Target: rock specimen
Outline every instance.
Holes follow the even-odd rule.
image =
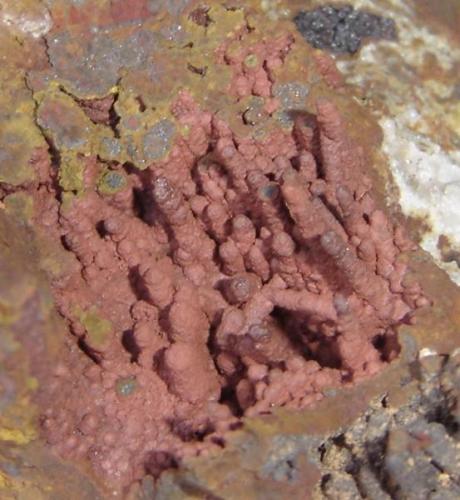
[[[163,470],[176,467],[187,457],[204,456],[225,445],[225,432],[241,427],[243,418],[270,414],[275,408],[304,409],[322,399],[328,391],[350,385],[378,372],[399,354],[396,327],[412,323],[414,310],[429,303],[408,273],[405,252],[413,248],[400,227],[388,219],[373,199],[364,152],[351,138],[331,95],[341,84],[332,60],[315,53],[307,63],[292,30],[278,30],[275,37],[255,29],[251,17],[240,8],[194,9],[187,18],[189,35],[178,29],[160,41],[156,31],[130,23],[74,34],[56,33],[48,37],[47,62],[24,77],[35,104],[34,118],[43,144],[34,148],[24,180],[2,182],[0,196],[10,210],[21,196],[33,207],[26,215],[59,258],[42,259],[64,327],[65,344],[50,375],[40,380],[41,429],[48,443],[63,458],[90,460],[94,470],[117,492],[148,475],[158,476]],[[312,81],[326,81],[320,93],[306,83],[305,72]],[[153,61],[151,54],[160,43],[168,55]],[[184,65],[176,80],[174,65]]]
[[[169,156],[142,171],[115,162],[108,165],[93,157],[79,159],[84,164],[84,192],[78,195],[60,190],[46,154],[38,154],[34,164],[41,181],[34,188],[39,220],[48,227],[50,238],[58,239],[76,259],[53,285],[57,307],[72,332],[66,357],[57,366],[42,424],[49,442],[65,457],[89,456],[96,470],[125,486],[148,470],[155,475],[190,453],[200,453],[218,441],[220,433],[238,423],[239,416],[265,414],[275,406],[302,408],[322,398],[323,391],[376,373],[399,352],[394,327],[411,321],[412,311],[426,302],[418,285],[404,280],[406,267],[399,254],[411,245],[373,202],[360,151],[347,136],[336,108],[327,100],[318,100],[316,117],[299,114],[291,131],[276,130],[261,141],[237,136],[225,121],[201,109],[184,90],[171,105],[176,121],[190,132],[177,140]],[[267,98],[271,90],[269,75],[263,69],[260,78],[237,76],[234,90],[239,93],[243,79],[255,87],[265,81]],[[237,70],[244,61],[231,61]]]

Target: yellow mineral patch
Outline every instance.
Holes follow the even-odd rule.
[[[83,177],[84,177],[85,165],[81,158],[78,154],[69,151],[61,157],[61,162],[59,172],[59,183],[63,190],[68,191],[79,191],[84,188]]]
[[[24,192],[17,192],[9,195],[4,199],[4,203],[6,211],[8,214],[13,216],[26,223],[30,223],[32,219],[33,213],[33,200],[31,196]]]
[[[10,488],[12,485],[11,481],[9,480],[8,476],[0,471],[0,488]]]
[[[37,378],[35,377],[27,377],[26,384],[28,389],[32,391],[34,391],[39,387],[39,383]]]
[[[0,95],[0,118],[1,122],[0,133],[1,154],[0,171],[0,182],[5,182],[14,185],[18,185],[34,178],[34,174],[30,166],[29,161],[35,148],[46,146],[45,142],[34,122],[34,111],[35,105],[30,92],[27,88],[25,82],[25,74],[16,68],[9,68],[3,65],[0,77],[0,87],[3,91]]]
[[[107,320],[101,317],[96,307],[93,307],[88,310],[80,313],[79,318],[82,325],[86,330],[88,339],[90,345],[96,348],[100,348],[104,347],[109,339],[112,328],[112,324]]]
[[[18,445],[23,445],[28,443],[35,438],[36,434],[32,429],[20,430],[21,429],[0,428],[0,441],[9,441],[13,442]]]

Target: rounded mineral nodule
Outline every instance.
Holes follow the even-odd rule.
[[[102,177],[99,183],[98,187],[98,191],[102,194],[113,194],[123,189],[126,185],[126,178],[124,174],[120,172],[114,171],[107,171]]]
[[[115,386],[116,391],[118,395],[125,397],[132,395],[136,390],[138,385],[137,380],[135,376],[130,376],[126,377],[122,377],[117,380]]]

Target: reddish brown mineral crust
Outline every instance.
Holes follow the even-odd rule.
[[[50,445],[65,458],[87,458],[109,482],[123,488],[149,472],[156,475],[190,455],[204,454],[245,416],[269,413],[273,407],[303,408],[323,398],[325,389],[351,383],[378,371],[397,354],[393,328],[411,320],[412,312],[424,301],[419,285],[405,281],[406,266],[399,258],[406,243],[400,231],[375,206],[364,171],[362,152],[348,137],[338,112],[330,101],[318,100],[316,117],[299,113],[292,129],[273,126],[261,139],[239,133],[219,115],[202,110],[187,91],[180,91],[170,109],[178,124],[189,132],[177,137],[169,155],[140,172],[130,164],[106,163],[91,155],[77,159],[84,165],[83,190],[77,194],[57,188],[56,174],[46,155],[36,154],[37,185],[31,188],[37,209],[37,220],[54,240],[68,249],[72,264],[53,280],[56,306],[72,332],[62,361],[42,395],[44,432]],[[224,42],[216,57],[234,72],[229,91],[237,100],[253,96],[264,98],[266,116],[275,113],[280,103],[273,90],[275,69],[281,65],[293,42],[291,35],[276,40],[245,45]],[[112,99],[84,102],[84,110],[94,123],[106,123]],[[116,193],[104,192],[99,183],[107,172],[123,175],[123,185]],[[318,61],[326,73],[333,74],[325,61]]]

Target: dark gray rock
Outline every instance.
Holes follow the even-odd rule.
[[[358,51],[364,38],[383,39],[396,39],[396,27],[393,20],[382,17],[360,10],[355,10],[351,5],[333,6],[328,5],[309,11],[301,11],[295,16],[294,21],[302,36],[315,48],[325,49],[335,53],[348,53],[352,54]]]

